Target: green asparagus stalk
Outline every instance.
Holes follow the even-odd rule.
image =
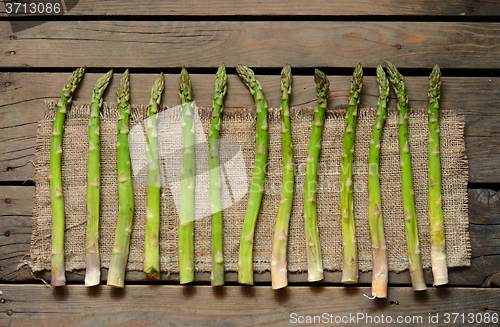
[[[329,81],[324,73],[317,69],[315,71],[315,82],[317,86],[317,94],[318,102],[310,137],[306,167],[304,191],[304,215],[307,259],[308,263],[308,282],[319,281],[323,279],[323,270],[321,248],[317,218],[317,209],[316,205],[317,191],[317,182],[318,164],[321,147],[321,141],[327,105],[327,100],[329,96]]]
[[[387,103],[390,91],[389,82],[381,65],[377,66],[377,81],[379,85],[379,92],[378,109],[372,133],[372,137],[370,143],[368,172],[369,210],[369,221],[373,258],[372,281],[372,296],[380,298],[387,298],[388,266],[387,248],[385,239],[382,210],[380,189],[379,172],[379,165],[381,141],[382,131],[385,123]]]
[[[79,83],[85,71],[84,66],[74,71],[66,83],[62,92],[62,96],[57,105],[57,111],[53,126],[50,160],[49,174],[52,212],[52,246],[51,269],[51,286],[61,286],[65,285],[64,239],[65,222],[64,213],[64,205],[62,189],[61,167],[62,149],[62,139],[65,119],[67,111],[70,107],[73,94]]]
[[[159,257],[159,240],[160,218],[160,188],[161,188],[159,171],[158,142],[158,128],[157,124],[158,116],[158,108],[161,102],[161,97],[164,87],[164,76],[161,72],[151,89],[151,96],[148,113],[147,132],[147,146],[146,151],[148,163],[148,180],[147,203],[146,221],[145,242],[145,252],[144,271],[149,278],[157,280],[160,278]]]
[[[111,70],[99,79],[94,87],[91,107],[89,129],[88,171],[87,198],[87,226],[86,249],[86,267],[85,286],[94,286],[100,284],[100,266],[99,243],[99,214],[100,192],[100,148],[99,125],[99,116],[103,101],[102,96],[111,79],[113,71]]]
[[[294,182],[294,162],[290,118],[290,112],[289,105],[292,86],[292,79],[291,68],[288,63],[283,69],[281,75],[281,108],[280,108],[282,124],[282,158],[283,170],[281,196],[275,228],[271,264],[272,288],[279,289],[287,286],[287,239],[289,227],[289,223],[293,200]]]
[[[399,139],[401,176],[402,188],[402,195],[407,241],[409,268],[412,281],[413,290],[418,291],[427,290],[423,273],[421,261],[421,254],[418,235],[418,229],[415,211],[413,183],[412,178],[411,160],[409,144],[408,127],[408,99],[405,89],[404,77],[399,72],[396,67],[387,61],[387,69],[391,83],[398,99],[397,103],[399,119]]]
[[[446,257],[445,239],[442,206],[441,183],[440,148],[439,139],[439,105],[441,82],[441,73],[437,64],[430,75],[429,96],[430,107],[429,114],[429,154],[429,212],[430,226],[431,248],[431,260],[435,286],[448,284],[448,275]]]
[[[193,241],[194,227],[194,200],[195,178],[195,155],[194,151],[195,137],[195,132],[193,120],[194,108],[192,104],[192,90],[190,77],[185,67],[183,67],[181,73],[179,92],[182,108],[182,113],[183,121],[182,125],[183,137],[183,153],[181,179],[180,204],[178,237],[179,257],[179,264],[180,284],[191,283],[194,279],[194,245]]]
[[[358,283],[358,263],[357,244],[353,208],[353,185],[352,170],[354,147],[355,131],[359,98],[362,86],[363,73],[361,64],[358,64],[351,79],[351,84],[348,109],[345,126],[343,145],[341,157],[341,172],[340,176],[341,186],[340,200],[343,241],[344,258],[344,262],[342,280],[343,283]]]
[[[264,97],[262,86],[252,70],[242,65],[236,65],[236,69],[239,75],[247,86],[254,97],[256,107],[257,119],[256,153],[255,155],[254,168],[247,207],[240,240],[238,279],[239,283],[253,285],[253,261],[252,256],[254,236],[254,232],[261,203],[264,190],[265,170],[268,154],[268,124],[267,111],[268,107]]]
[[[128,259],[130,240],[132,229],[134,206],[133,188],[131,174],[129,140],[130,93],[129,72],[127,69],[123,76],[117,91],[117,102],[119,111],[117,135],[117,175],[119,199],[119,209],[114,242],[108,276],[107,285],[124,288],[125,271]]]
[[[210,193],[212,220],[212,263],[211,286],[220,286],[224,285],[224,268],[223,245],[223,225],[221,195],[221,185],[219,161],[219,135],[223,110],[223,105],[224,99],[227,89],[227,78],[225,64],[221,64],[215,77],[215,82],[214,99],[212,107],[212,120],[209,135],[210,171],[209,175],[210,179]]]

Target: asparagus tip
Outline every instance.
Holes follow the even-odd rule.
[[[433,67],[432,74],[433,74],[441,76],[441,73],[440,68],[438,64],[437,64]]]
[[[253,70],[243,65],[236,65],[235,67],[239,75],[250,90],[253,95],[253,89],[256,84],[260,89],[262,88],[259,81],[257,79]]]
[[[323,99],[327,99],[329,96],[329,89],[330,83],[328,79],[325,74],[321,71],[317,69],[315,69],[315,82],[317,86],[317,97]]]
[[[393,64],[389,62],[386,62],[387,67],[387,71],[389,75],[390,81],[396,91],[396,93],[405,93],[405,89],[404,78],[403,76]]]
[[[441,76],[441,72],[439,66],[436,64],[433,68],[431,74],[429,78],[432,80],[433,79],[439,79]]]
[[[118,103],[122,103],[122,100],[128,101],[129,99],[130,93],[129,70],[127,69],[124,73],[120,81],[117,92],[116,93],[118,101]]]
[[[377,76],[377,78],[381,78],[383,76],[385,77],[386,75],[384,70],[382,66],[383,65],[378,65],[376,70]]]
[[[214,98],[216,98],[218,94],[222,99],[225,95],[227,90],[227,81],[226,66],[223,62],[218,69],[218,70],[215,77],[215,94]]]
[[[180,78],[179,95],[182,103],[187,103],[192,101],[192,86],[190,77],[188,72],[185,66],[182,67]]]
[[[353,94],[360,92],[362,87],[363,73],[362,65],[359,63],[356,67],[354,71],[353,75],[351,79],[351,87],[350,92]]]
[[[362,76],[363,74],[363,68],[361,63],[358,63],[356,67],[355,66],[354,76]]]
[[[379,85],[379,92],[380,96],[384,95],[386,97],[390,96],[389,95],[389,82],[387,78],[386,74],[382,66],[383,65],[378,65],[377,70],[377,81]]]
[[[433,69],[429,77],[430,82],[429,85],[429,96],[433,96],[435,97],[439,95],[441,84],[441,72],[439,66],[436,64]]]
[[[94,93],[94,98],[99,99],[101,98],[111,79],[113,74],[113,70],[110,70],[110,71],[101,77],[99,79],[94,87],[93,91]]]
[[[281,74],[282,80],[281,82],[282,88],[281,88],[283,91],[284,87],[287,89],[288,89],[288,93],[291,93],[291,89],[292,77],[291,68],[290,64],[287,63],[283,68]]]
[[[402,78],[403,77],[395,66],[390,62],[386,62],[386,65],[388,73],[391,78],[391,80],[394,79]]]
[[[248,69],[246,66],[240,64],[236,64],[238,65],[235,65],[235,68],[240,76],[241,76],[241,75],[244,71]]]
[[[73,72],[66,83],[63,89],[63,95],[68,98],[71,97],[76,88],[81,80],[84,74],[86,67],[80,67]]]
[[[161,71],[159,76],[155,81],[151,90],[151,101],[152,101],[156,102],[159,106],[161,99],[161,95],[164,89],[164,75]]]

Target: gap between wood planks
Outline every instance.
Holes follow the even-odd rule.
[[[500,69],[465,69],[443,68],[441,70],[443,77],[500,77]],[[354,67],[297,67],[293,69],[293,76],[314,76],[314,70],[319,69],[327,75],[342,76],[352,76]],[[73,73],[74,67],[0,67],[0,73]],[[142,67],[136,68],[127,68],[131,74],[157,74],[161,71],[165,74],[179,74],[182,67],[151,68]],[[428,77],[431,70],[423,68],[397,68],[404,77]],[[258,67],[254,68],[250,67],[256,75],[281,76],[282,67]],[[103,74],[113,69],[114,74],[123,74],[126,68],[102,67],[86,67],[86,74]],[[201,75],[207,75],[212,78],[217,71],[217,68],[195,67],[188,67],[190,75],[196,74]],[[370,67],[363,67],[364,76],[376,76],[376,68]],[[226,71],[228,75],[237,75],[235,67],[227,67]],[[379,63],[385,68],[384,62]]]

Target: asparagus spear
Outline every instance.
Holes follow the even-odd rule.
[[[290,118],[289,101],[290,101],[292,77],[290,64],[287,64],[283,69],[281,75],[281,100],[282,140],[282,158],[283,170],[281,196],[275,228],[271,264],[272,288],[277,289],[282,288],[287,286],[287,240],[290,216],[292,207],[294,186],[294,162]]]
[[[179,92],[180,99],[182,104],[182,113],[183,121],[182,125],[183,135],[183,153],[181,181],[179,221],[178,239],[179,255],[179,265],[180,283],[183,284],[194,281],[194,245],[193,241],[194,225],[194,199],[195,177],[195,155],[194,151],[195,133],[193,121],[193,117],[194,109],[192,103],[192,94],[191,81],[188,73],[185,67],[183,67],[181,73]]]
[[[406,232],[408,253],[409,267],[412,282],[413,290],[418,291],[427,289],[424,278],[421,261],[421,255],[419,243],[417,222],[415,211],[413,184],[412,178],[411,159],[409,146],[408,127],[408,99],[405,89],[404,77],[399,72],[394,65],[387,61],[387,69],[391,83],[398,99],[397,103],[399,118],[399,139],[401,176],[402,186],[402,195]]]
[[[434,279],[434,286],[443,285],[448,283],[448,275],[446,258],[445,239],[442,206],[441,183],[440,149],[439,138],[439,105],[441,82],[441,73],[437,64],[430,75],[429,95],[430,106],[429,115],[429,178],[429,212],[430,226],[431,248],[431,256],[432,268]]]
[[[355,131],[357,114],[357,109],[362,85],[363,73],[361,64],[358,64],[352,76],[348,109],[346,120],[341,160],[341,172],[340,177],[341,185],[340,202],[343,239],[344,261],[342,280],[343,283],[358,283],[358,263],[357,244],[353,211],[353,189],[352,168],[354,148]]]
[[[227,77],[224,63],[219,68],[215,78],[215,82],[214,99],[212,107],[212,120],[209,135],[210,171],[210,194],[212,217],[212,263],[211,286],[220,286],[224,285],[224,269],[223,246],[223,226],[221,196],[221,186],[219,162],[219,134],[223,110],[223,105],[224,99],[227,89]]]
[[[64,238],[65,221],[64,214],[64,204],[62,190],[61,165],[62,149],[62,139],[65,119],[67,111],[71,104],[73,94],[79,83],[86,69],[83,67],[74,71],[66,83],[63,89],[61,98],[57,105],[57,111],[53,126],[50,160],[49,174],[52,212],[52,246],[51,269],[51,286],[61,286],[65,285]]]
[[[317,174],[319,157],[321,146],[321,140],[327,105],[327,100],[329,96],[329,81],[324,73],[317,69],[315,71],[315,82],[317,86],[317,94],[318,102],[314,117],[314,121],[311,132],[306,168],[304,191],[304,216],[306,243],[307,249],[306,249],[308,265],[308,282],[319,281],[323,279],[323,271],[321,251],[321,246],[319,236],[319,231],[317,221],[317,210],[316,206],[317,190]]]
[[[385,240],[382,211],[379,176],[379,165],[381,141],[382,132],[386,117],[387,102],[390,90],[389,86],[389,82],[381,65],[377,66],[377,81],[379,85],[379,92],[378,109],[370,143],[368,171],[369,209],[369,221],[373,258],[372,281],[372,296],[383,298],[387,298],[388,266],[387,249]]]
[[[102,104],[102,96],[111,79],[113,71],[111,70],[99,79],[94,87],[90,114],[89,135],[88,166],[87,205],[87,226],[86,249],[86,267],[85,286],[94,286],[100,284],[100,267],[99,244],[99,220],[100,174],[100,150],[99,127],[99,115]]]
[[[159,239],[160,217],[160,189],[159,162],[157,142],[158,135],[157,116],[162,94],[164,87],[164,76],[161,72],[151,89],[151,96],[148,113],[147,132],[147,146],[146,150],[148,162],[148,180],[147,203],[146,225],[145,238],[145,251],[144,272],[151,278],[157,280],[160,278],[159,258]]]
[[[242,65],[236,65],[236,69],[239,75],[247,86],[254,97],[256,107],[257,121],[256,151],[252,181],[241,237],[239,253],[239,257],[238,282],[244,284],[253,284],[253,267],[252,254],[253,248],[254,232],[264,190],[265,168],[268,155],[268,126],[267,111],[268,107],[264,97],[262,86],[252,70]]]
[[[133,189],[131,175],[129,143],[129,124],[130,106],[129,102],[130,96],[129,71],[127,69],[122,78],[117,91],[117,102],[119,111],[117,137],[117,173],[119,200],[119,209],[115,235],[114,246],[112,252],[111,261],[108,276],[107,285],[124,288],[125,271],[128,259],[130,239],[132,228],[134,205]]]

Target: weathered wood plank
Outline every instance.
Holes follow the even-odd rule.
[[[223,62],[230,66],[241,63],[254,67],[272,67],[281,66],[288,62],[294,67],[354,67],[360,62],[366,67],[374,67],[386,60],[392,61],[398,67],[415,68],[429,68],[437,64],[444,68],[491,69],[500,67],[498,59],[500,52],[500,23],[416,22],[299,22],[278,22],[158,21],[91,21],[49,22],[11,35],[9,22],[3,21],[0,25],[2,48],[0,67],[73,67],[78,66],[99,67],[182,67],[217,67]]]
[[[167,321],[169,326],[285,326],[296,324],[318,325],[322,323],[360,326],[389,325],[393,319],[405,319],[408,324],[422,326],[434,326],[453,325],[453,315],[451,323],[446,323],[446,313],[456,312],[464,315],[464,320],[456,320],[457,325],[480,326],[479,318],[489,317],[490,322],[493,314],[498,317],[500,293],[495,289],[434,288],[422,293],[414,293],[409,287],[389,288],[388,299],[369,301],[362,295],[371,293],[369,287],[290,287],[276,292],[267,286],[244,287],[238,286],[215,288],[208,286],[163,286],[129,285],[124,291],[103,286],[88,288],[82,285],[73,285],[55,289],[41,285],[3,285],[4,311],[0,319],[1,326],[132,326],[165,326]],[[324,321],[319,317],[309,322],[305,316],[323,316]],[[469,313],[478,320],[467,321]],[[437,321],[429,321],[429,316],[437,316]],[[385,320],[380,321],[382,313]]]
[[[34,175],[33,165],[35,148],[37,122],[43,117],[45,100],[56,100],[60,96],[61,88],[69,74],[53,73],[0,73],[0,140],[3,146],[0,152],[0,181],[19,181],[32,180]],[[441,106],[443,110],[454,109],[465,116],[466,126],[466,149],[469,162],[469,181],[477,182],[500,183],[500,154],[497,150],[500,146],[500,141],[496,122],[500,121],[500,106],[498,102],[500,95],[500,78],[478,78],[443,77],[443,92]],[[225,104],[227,108],[254,108],[253,99],[246,87],[236,75],[230,75],[228,81],[229,87]],[[308,76],[294,76],[294,87],[291,102],[292,106],[314,106],[316,100],[314,79]],[[213,100],[213,75],[192,74],[194,98],[199,106],[210,107]],[[349,76],[329,76],[331,83],[329,109],[346,109],[348,101]],[[408,76],[406,82],[411,108],[424,108],[428,106],[427,91],[428,78]],[[155,74],[132,74],[131,79],[132,94],[131,98],[132,104],[148,104],[150,95],[150,88],[155,78]],[[265,75],[258,77],[263,85],[268,103],[272,108],[280,105],[279,76]],[[378,89],[374,76],[365,76],[361,100],[362,107],[375,107],[378,95]],[[92,88],[99,75],[87,73],[73,99],[78,102],[88,102],[92,93]],[[178,75],[170,75],[166,76],[166,86],[163,103],[170,106],[178,105]],[[114,94],[120,77],[118,73],[113,79],[104,96],[105,101],[116,101]],[[395,108],[395,98],[390,101],[390,107]]]
[[[4,186],[0,188],[0,274],[0,280],[32,280],[33,278],[27,266],[17,269],[23,260],[29,260],[30,247],[32,230],[32,209],[33,205],[34,187],[10,187]]]
[[[500,202],[494,200],[495,196],[490,196],[491,202],[483,195],[483,202],[479,203],[475,199],[475,193],[494,194],[484,190],[469,190],[469,208],[470,232],[472,251],[471,267],[454,268],[449,270],[450,285],[482,286],[488,279],[500,274],[500,223]],[[34,279],[27,266],[19,267],[24,257],[29,255],[31,236],[31,215],[33,202],[34,187],[8,186],[0,186],[0,212],[5,213],[0,220],[0,231],[4,233],[9,230],[9,236],[0,236],[0,281],[26,281]],[[410,284],[410,278],[407,272],[401,273],[391,273],[389,278],[392,285],[403,284]],[[127,273],[127,281],[149,282],[144,273],[135,271]],[[325,283],[338,283],[341,279],[341,272],[329,272],[325,273]],[[84,271],[67,272],[67,281],[82,282],[84,278]],[[288,274],[290,283],[304,283],[307,279],[306,275],[301,273]],[[255,281],[269,283],[271,274],[267,273],[255,274]],[[360,283],[371,283],[371,272],[366,273],[360,273]],[[196,273],[196,281],[209,282],[209,273]],[[178,275],[174,274],[169,275],[165,273],[160,277],[164,281],[178,281]],[[226,281],[231,282],[237,282],[237,273],[226,273]],[[35,276],[48,280],[50,279],[50,272],[40,272]],[[426,281],[432,285],[432,274],[429,268],[425,273]],[[102,268],[102,280],[105,281],[107,277],[107,270]],[[483,212],[489,212],[490,219],[485,221]]]
[[[283,2],[278,2],[271,0],[242,2],[237,0],[226,1],[214,0],[199,0],[187,2],[179,0],[170,1],[152,0],[144,0],[139,6],[135,0],[109,0],[104,2],[96,0],[76,1],[65,1],[67,10],[65,16],[129,15],[134,16],[138,15],[153,16],[175,16],[179,15],[200,16],[225,16],[229,18],[233,16],[311,16],[337,16],[380,15],[384,16],[397,15],[406,15],[485,16],[498,15],[500,11],[500,2],[493,0],[465,1],[459,0],[448,0],[436,2],[429,0],[416,0],[409,3],[391,0],[376,0],[338,1],[314,0],[305,2],[300,0],[295,0]],[[0,17],[7,16],[3,8]]]
[[[477,218],[471,223],[478,224],[486,224],[484,225],[493,224],[500,224],[499,216],[500,212],[500,192],[495,190],[487,189],[474,189],[469,191],[469,215]]]

